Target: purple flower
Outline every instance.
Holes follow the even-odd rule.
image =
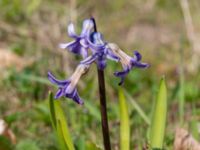
[[[83,103],[82,99],[80,98],[76,88],[76,86],[81,76],[81,75],[85,73],[89,67],[89,66],[81,64],[76,68],[76,69],[72,76],[67,80],[59,80],[54,77],[51,73],[52,72],[48,72],[48,78],[52,83],[57,85],[59,89],[58,90],[55,96],[54,97],[55,99],[59,99],[60,97],[64,96],[73,100],[77,103],[82,105]]]
[[[142,58],[141,54],[139,52],[135,51],[134,53],[134,57],[131,57],[122,51],[117,45],[113,43],[109,43],[108,46],[113,53],[117,56],[118,56],[120,60],[119,61],[121,62],[123,69],[123,71],[119,71],[114,73],[114,75],[121,78],[121,80],[119,84],[119,85],[123,84],[125,77],[129,72],[131,69],[136,68],[145,68],[149,67],[149,64],[140,62],[140,61]]]
[[[114,60],[115,61],[119,61],[119,58],[115,55],[110,50],[107,46],[107,44],[108,43],[104,42],[102,34],[98,32],[93,32],[90,36],[90,40],[88,40],[89,46],[89,47],[91,50],[93,54],[93,55],[90,56],[82,61],[80,62],[83,64],[88,64],[88,65],[95,61],[96,62],[99,69],[102,70],[106,67],[106,59]]]
[[[88,55],[88,39],[92,30],[93,30],[94,25],[91,19],[87,19],[83,21],[82,31],[80,35],[77,35],[75,31],[74,24],[72,23],[71,22],[68,26],[68,33],[69,37],[74,38],[75,40],[71,42],[67,43],[62,43],[58,46],[63,49],[67,49],[71,52],[75,53],[76,54],[82,55],[83,58],[86,58]]]

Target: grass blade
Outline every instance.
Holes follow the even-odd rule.
[[[184,85],[184,59],[183,48],[181,47],[179,51],[180,57],[180,65],[179,69],[180,67],[179,78],[179,83],[180,81],[179,86],[180,84],[179,93],[179,111],[180,123],[182,126],[184,119],[184,111],[185,99],[185,95],[184,88],[185,90]],[[182,42],[181,45],[183,45]]]
[[[56,118],[55,114],[54,101],[52,92],[50,92],[49,95],[49,101],[50,115],[51,121],[54,128],[55,130],[56,128]]]
[[[167,113],[167,91],[166,87],[165,80],[166,79],[162,78],[160,84],[159,89],[156,100],[155,105],[153,110],[153,114],[152,119],[150,131],[150,145],[152,149],[163,149],[163,143],[165,132],[166,119]]]
[[[142,109],[136,101],[131,97],[129,93],[125,91],[124,94],[125,92],[126,97],[130,100],[131,104],[135,109],[144,121],[149,125],[150,125],[150,119],[149,118]]]
[[[89,101],[85,101],[84,105],[85,107],[86,108],[87,108],[89,112],[93,117],[99,121],[101,121],[101,115],[97,107],[94,105]]]
[[[129,150],[130,148],[130,130],[129,119],[128,108],[122,88],[119,88],[119,101],[120,117],[120,150]]]
[[[23,73],[20,74],[16,77],[19,77],[21,79],[31,81],[36,82],[47,85],[52,85],[49,81],[49,80],[43,77],[36,76],[34,75],[30,75]]]

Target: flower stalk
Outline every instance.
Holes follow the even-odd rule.
[[[104,74],[104,70],[100,69],[97,66],[98,78],[99,90],[100,102],[101,118],[102,129],[103,135],[104,146],[105,150],[111,150],[110,140],[109,131],[108,121],[107,114],[107,109],[106,98],[106,94]],[[91,18],[94,24],[94,31],[97,32],[97,30],[96,23],[94,18]]]

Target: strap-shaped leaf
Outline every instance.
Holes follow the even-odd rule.
[[[57,124],[60,124],[58,125],[57,126],[57,130],[59,127],[62,133],[61,137],[63,137],[62,139],[67,146],[69,150],[74,150],[73,141],[72,143],[71,137],[69,133],[69,131],[68,126],[66,120],[67,122],[67,120],[61,107],[60,101],[56,100],[54,102],[55,109],[56,119]]]
[[[59,100],[55,100],[54,101],[53,96],[51,92],[49,95],[49,102],[51,118],[54,129],[56,132],[60,146],[62,150],[75,150],[71,137],[69,133],[69,131],[66,117],[65,116],[63,111]]]
[[[58,142],[59,142],[59,146],[61,150],[69,150],[69,149],[64,139],[63,130],[62,132],[60,120],[57,120],[57,130],[56,130]]]
[[[123,88],[119,88],[119,102],[120,118],[120,150],[129,150],[130,148],[130,130],[129,119],[128,108],[124,94],[123,90],[121,89]]]
[[[153,114],[151,123],[150,132],[150,145],[152,149],[163,149],[163,144],[165,132],[166,121],[167,111],[167,91],[166,87],[165,80],[166,79],[162,78],[160,84],[159,89],[156,100],[155,105],[153,110]]]

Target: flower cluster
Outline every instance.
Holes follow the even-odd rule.
[[[149,64],[141,62],[142,57],[140,53],[136,51],[134,52],[134,56],[132,57],[128,55],[119,48],[116,44],[112,43],[105,42],[101,33],[95,31],[95,25],[93,20],[94,20],[92,17],[91,19],[87,19],[83,21],[82,31],[80,35],[78,35],[75,31],[75,29],[73,23],[68,24],[68,34],[71,38],[75,39],[71,42],[67,43],[63,43],[59,45],[60,48],[69,50],[71,52],[82,56],[84,60],[80,61],[80,62],[75,71],[70,78],[66,80],[61,80],[63,81],[56,79],[49,71],[48,74],[48,79],[54,84],[58,85],[59,88],[55,96],[55,99],[57,99],[63,96],[64,96],[73,100],[77,103],[79,104],[83,104],[83,102],[79,96],[76,87],[78,81],[83,74],[89,69],[90,65],[94,62],[96,62],[98,69],[102,70],[105,69],[107,59],[113,60],[114,61],[119,62],[122,64],[123,70],[121,71],[115,72],[114,75],[121,78],[119,85],[123,84],[125,77],[129,72],[131,69],[136,68],[145,68],[149,67]],[[91,50],[91,54],[92,55],[88,56],[88,51]]]

